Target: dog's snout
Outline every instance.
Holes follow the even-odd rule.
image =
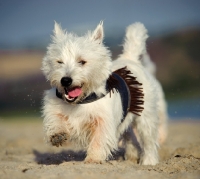
[[[62,86],[67,87],[71,85],[72,83],[72,79],[69,77],[63,77],[61,80],[61,82]]]

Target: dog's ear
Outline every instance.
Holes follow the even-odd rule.
[[[94,31],[92,35],[92,39],[98,42],[98,43],[102,43],[104,37],[103,22],[102,20],[98,25]]]
[[[55,21],[54,28],[54,32],[53,30],[54,34],[55,37],[60,37],[64,36],[65,33],[62,29],[61,25],[59,24]]]

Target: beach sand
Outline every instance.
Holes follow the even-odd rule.
[[[169,122],[169,133],[168,138],[165,143],[161,146],[159,151],[160,155],[160,163],[155,166],[141,166],[129,161],[124,161],[121,157],[117,160],[108,161],[101,164],[85,164],[83,161],[85,156],[84,152],[73,152],[65,147],[59,148],[48,146],[44,141],[44,137],[42,129],[42,120],[33,120],[7,121],[0,118],[0,179],[43,179],[47,178],[49,179],[62,178],[79,179],[83,178],[92,179],[99,179],[140,178],[140,179],[147,178],[163,178],[161,179],[170,178],[178,179],[181,178],[187,179],[191,178],[200,179],[200,121],[190,120],[178,120]]]

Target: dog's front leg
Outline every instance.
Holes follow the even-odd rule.
[[[63,143],[65,143],[68,137],[68,133],[66,129],[66,125],[65,123],[67,119],[68,118],[60,114],[49,114],[47,115],[46,115],[43,122],[44,124],[44,129],[46,136],[46,138],[47,142],[51,143],[54,146],[58,146],[56,147],[62,146]]]
[[[114,129],[110,128],[109,130],[109,126],[111,125],[105,124],[105,122],[102,118],[98,118],[93,121],[93,122],[89,124],[92,127],[88,128],[90,131],[89,141],[89,145],[87,151],[87,156],[85,159],[85,163],[100,163],[108,159],[109,155],[111,155],[111,151],[115,150],[117,147],[117,140],[115,134]]]

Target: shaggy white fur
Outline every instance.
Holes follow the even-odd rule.
[[[147,31],[143,24],[138,22],[127,27],[126,32],[124,48],[123,52],[120,56],[120,58],[124,58],[129,59],[135,62],[136,63],[140,63],[149,73],[149,75],[152,75],[154,79],[156,74],[156,65],[151,61],[150,57],[147,52],[146,47],[146,39],[148,38]],[[162,144],[165,140],[167,136],[167,124],[168,118],[167,109],[167,105],[163,91],[160,82],[155,79],[155,82],[157,86],[158,104],[159,127],[159,143]]]
[[[134,123],[137,130],[137,135],[139,139],[141,151],[138,153],[140,159],[139,163],[145,165],[155,165],[158,161],[158,156],[157,147],[158,149],[159,101],[160,87],[153,76],[145,69],[138,59],[146,50],[145,41],[147,37],[146,30],[138,23],[134,25],[133,31],[139,31],[135,34],[128,31],[124,45],[124,53],[116,60],[112,62],[110,52],[102,43],[104,35],[103,30],[103,23],[101,22],[93,32],[89,32],[81,37],[65,31],[55,21],[54,34],[52,37],[52,41],[48,48],[46,55],[43,60],[42,70],[46,78],[52,84],[52,89],[45,92],[43,103],[44,128],[46,140],[54,146],[59,146],[66,142],[69,142],[77,146],[81,147],[87,151],[87,156],[84,162],[100,162],[109,159],[111,153],[117,150],[120,137],[126,132],[127,136],[131,136],[133,131],[127,133]],[[142,85],[144,96],[144,109],[139,117],[130,111],[123,122],[121,122],[123,114],[121,98],[114,88],[114,93],[107,94],[106,87],[107,80],[113,71],[126,66]],[[106,96],[93,102],[84,104],[80,104],[85,98],[92,94],[94,92],[97,96]],[[135,148],[127,147],[126,156],[130,156],[135,153]],[[130,137],[126,137],[127,144],[131,144]],[[58,98],[55,91],[60,94],[62,99]],[[132,46],[133,38],[136,40]]]
[[[143,66],[149,79],[147,77],[143,83],[144,90],[146,90],[145,95],[146,99],[144,100],[146,104],[147,106],[144,108],[150,112],[157,113],[159,125],[157,127],[157,121],[149,118],[153,117],[153,114],[146,117],[150,119],[146,124],[148,126],[153,125],[148,129],[151,130],[156,127],[158,131],[158,135],[159,143],[162,144],[165,140],[167,136],[167,120],[168,122],[167,106],[162,88],[159,82],[155,79],[156,68],[155,64],[151,60],[146,50],[146,40],[148,37],[146,29],[142,23],[137,22],[127,27],[126,31],[124,47],[123,52],[115,62],[114,60],[113,70],[119,68],[124,65],[124,60],[126,60],[125,64],[130,64],[129,68],[133,72],[134,76],[137,72],[138,68],[135,67],[138,65]],[[135,137],[131,129],[129,129],[124,136],[126,141],[126,147],[125,158],[132,160],[136,159],[141,149],[136,145],[139,145],[135,141]],[[133,125],[134,131],[137,138],[140,144],[140,148],[143,143],[144,139],[147,143],[148,134],[145,134],[145,132],[148,132],[144,126],[139,129],[139,123],[144,122],[143,118],[142,121],[139,116],[134,120],[136,121]],[[145,88],[144,86],[148,83],[146,80],[149,81],[151,88]],[[140,77],[145,77],[139,71],[138,76],[138,80]],[[150,109],[148,106],[154,106],[155,109]],[[150,123],[154,121],[156,124]],[[150,131],[148,135],[152,136],[150,133]],[[147,104],[148,102],[153,104]],[[153,99],[147,99],[150,98],[155,98]]]

